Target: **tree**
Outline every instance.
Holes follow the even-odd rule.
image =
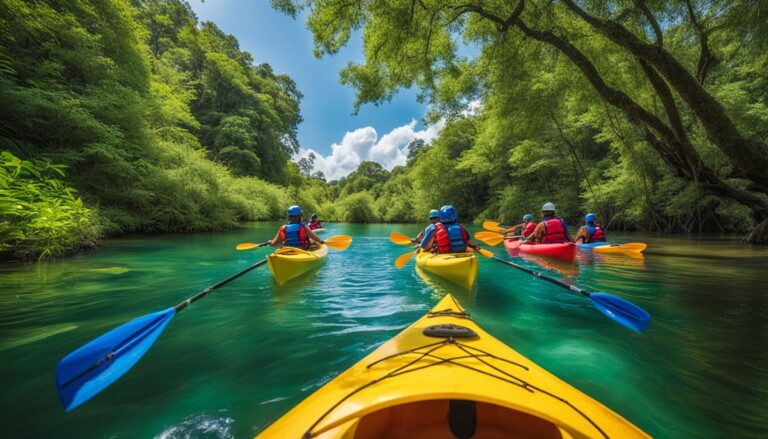
[[[699,2],[688,0],[671,2],[565,1],[536,1],[494,2],[457,0],[423,1],[400,0],[387,2],[386,6],[374,1],[273,1],[273,5],[294,16],[303,7],[311,7],[308,24],[315,37],[315,52],[319,55],[336,53],[348,40],[353,30],[362,27],[365,39],[365,64],[351,64],[341,72],[341,81],[358,89],[356,108],[367,102],[378,103],[389,99],[401,88],[417,85],[436,110],[455,115],[471,100],[481,96],[487,100],[515,86],[514,82],[528,79],[521,68],[538,70],[543,64],[550,67],[543,75],[560,75],[570,81],[570,88],[564,94],[584,94],[584,86],[589,87],[589,98],[624,114],[618,123],[648,144],[677,177],[692,182],[721,197],[732,199],[749,208],[755,225],[747,239],[752,242],[768,242],[768,148],[763,140],[738,121],[722,96],[742,84],[724,79],[735,74],[728,66],[748,66],[755,61],[756,48],[765,41],[768,34],[765,21],[745,19],[753,2]],[[458,55],[463,40],[480,47],[478,57],[467,60]],[[732,36],[745,33],[742,48],[735,49],[725,45]],[[617,123],[606,115],[594,125]],[[717,63],[718,56],[729,55],[729,63]],[[753,98],[750,102],[765,109],[765,103]],[[540,78],[530,78],[529,87]]]
[[[310,177],[314,168],[314,164],[316,157],[314,153],[310,152],[308,155],[299,159],[297,163],[302,174],[308,177]]]

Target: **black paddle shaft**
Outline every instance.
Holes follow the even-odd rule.
[[[532,275],[554,284],[589,297],[590,293],[579,288],[575,286],[566,284],[553,278],[547,276],[541,273],[526,268],[518,265],[506,260],[494,256],[494,259],[500,262],[518,269]]]
[[[223,280],[207,288],[190,298],[185,300],[174,307],[177,313],[181,311],[193,303],[202,298],[211,292],[237,278],[258,267],[267,263],[267,259],[264,259],[249,267],[239,272],[234,274]]]

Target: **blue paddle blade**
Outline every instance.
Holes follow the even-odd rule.
[[[645,330],[650,321],[650,314],[641,308],[632,303],[611,294],[610,293],[592,293],[588,296],[594,305],[605,315],[626,327],[636,332],[641,332]]]
[[[56,368],[56,384],[60,399],[66,412],[71,411],[92,398],[126,373],[148,350],[176,313],[174,307],[169,309],[140,317],[110,331],[84,345],[61,360]]]

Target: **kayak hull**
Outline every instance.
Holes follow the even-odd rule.
[[[430,252],[420,251],[416,257],[416,265],[426,271],[450,281],[468,290],[472,289],[475,283],[478,274],[479,262],[476,256],[471,253],[458,253],[436,254]]]
[[[326,245],[320,245],[317,249],[308,251],[297,248],[287,247],[279,249],[267,256],[268,266],[276,282],[281,285],[290,280],[300,276],[318,266],[325,260],[328,250]]]
[[[644,438],[650,437],[619,415],[548,372],[480,328],[451,295],[446,295],[430,312],[301,402],[260,434],[259,439],[312,437],[322,439],[471,437],[480,438],[535,437],[585,438],[589,437]],[[435,325],[459,325],[464,328],[442,328],[448,333],[425,335]]]
[[[522,244],[518,244],[519,241],[512,239],[507,239],[503,242],[510,255],[516,256],[518,252],[532,255],[548,257],[570,263],[574,262],[576,257],[577,247],[575,243],[557,243],[547,244],[528,242]]]
[[[638,258],[642,257],[642,252],[648,246],[644,243],[632,243],[616,244],[605,242],[598,242],[596,243],[587,243],[578,245],[579,250],[585,250],[603,254],[621,254]]]

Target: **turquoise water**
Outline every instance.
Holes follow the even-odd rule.
[[[768,437],[768,293],[764,280],[768,267],[768,249],[745,247],[735,239],[688,239],[635,235],[612,236],[623,241],[642,241],[650,244],[645,258],[581,256],[577,267],[515,259],[522,264],[588,288],[620,295],[651,312],[653,321],[645,334],[634,334],[603,316],[585,298],[493,261],[483,260],[476,288],[465,292],[415,272],[412,264],[398,272],[391,261],[408,249],[388,243],[390,229],[416,234],[418,225],[328,225],[328,235],[349,234],[356,238],[348,251],[331,253],[321,270],[278,288],[265,265],[227,285],[176,316],[149,352],[129,373],[91,401],[68,415],[62,411],[54,387],[54,367],[66,354],[113,327],[144,314],[165,309],[262,258],[268,250],[237,252],[233,247],[239,242],[259,242],[273,236],[276,224],[259,223],[228,233],[134,237],[106,241],[97,252],[41,264],[5,264],[0,268],[0,437],[204,438],[251,437],[306,396],[426,312],[445,292],[453,292],[485,329],[574,386],[591,395],[656,437]],[[495,254],[506,257],[502,247]]]

